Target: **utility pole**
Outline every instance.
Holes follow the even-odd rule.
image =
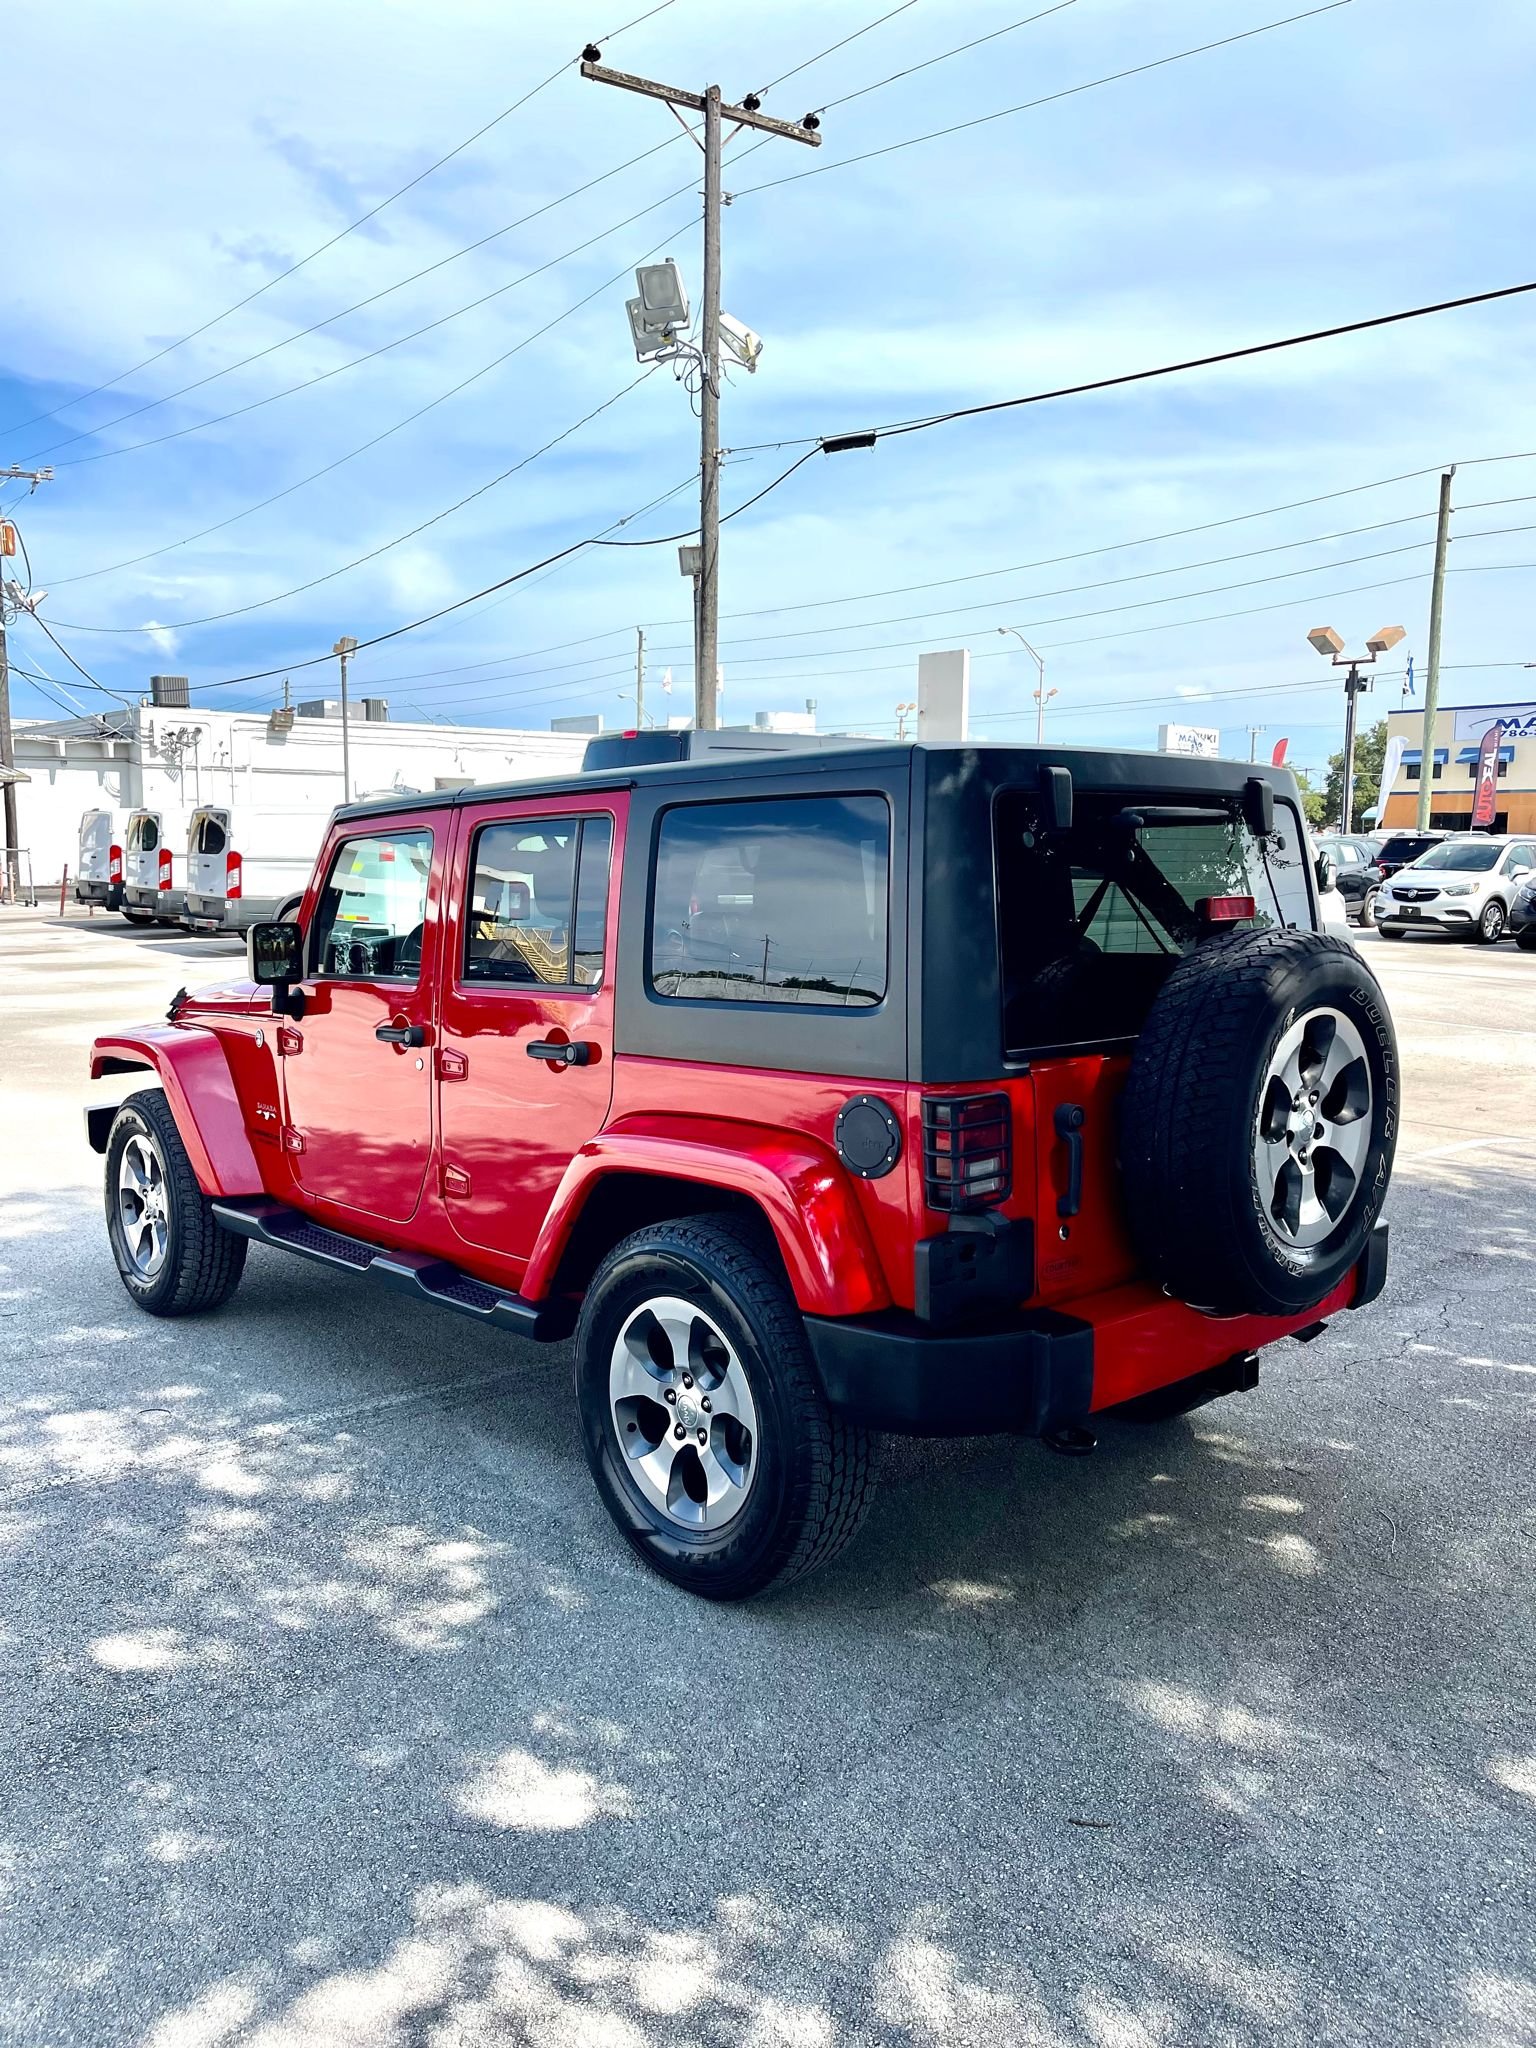
[[[349,658],[356,650],[358,643],[355,637],[343,636],[333,645],[333,652],[338,655],[340,664],[341,718],[343,761],[344,803],[351,803],[351,793],[348,706],[348,670]]]
[[[1451,510],[1451,487],[1456,468],[1454,464],[1440,478],[1437,527],[1431,597],[1429,640],[1416,826],[1421,832],[1429,829],[1433,786],[1434,738],[1438,696],[1444,582]]]
[[[1259,736],[1267,729],[1261,725],[1251,725],[1247,728],[1250,740],[1250,763],[1255,763],[1257,759],[1257,743]]]
[[[19,827],[15,788],[11,775],[15,765],[10,705],[8,657],[5,631],[3,588],[0,584],[0,779],[3,783],[4,871],[7,892],[14,902],[20,895]],[[26,481],[34,491],[38,483],[53,480],[52,466],[37,470],[27,470],[11,464],[0,469],[0,481]]]
[[[759,96],[750,93],[740,106],[724,103],[719,85],[711,85],[700,94],[634,75],[601,67],[599,49],[590,43],[582,54],[582,77],[666,102],[675,112],[682,107],[703,115],[704,193],[701,347],[700,564],[695,642],[695,723],[702,730],[718,726],[720,300],[721,296],[722,124],[733,122],[732,135],[747,126],[814,147],[820,146],[819,119],[812,113],[796,124],[761,114]]]
[[[636,680],[635,691],[635,714],[636,730],[644,729],[645,714],[644,695],[645,639],[643,628],[637,628]]]
[[[1341,833],[1348,836],[1352,831],[1357,711],[1356,698],[1369,685],[1360,674],[1358,664],[1351,661],[1345,680],[1346,701],[1341,812]]]

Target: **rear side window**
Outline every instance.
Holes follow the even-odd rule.
[[[1063,834],[1044,828],[1033,792],[1004,791],[996,809],[999,937],[1003,973],[1005,1046],[1011,1054],[1134,1037],[1175,962],[1212,933],[1200,907],[1205,899],[1239,896],[1255,900],[1254,928],[1312,927],[1305,844],[1293,807],[1277,802],[1274,833],[1261,841],[1252,833],[1237,809],[1215,801],[1207,822],[1157,821],[1158,805],[1174,808],[1166,796],[1134,794],[1078,793],[1071,828]]]
[[[657,996],[836,1007],[869,1007],[882,1001],[886,991],[891,814],[884,798],[870,794],[694,804],[666,810],[658,838],[651,930],[650,977]]]
[[[612,824],[603,817],[527,820],[482,826],[473,841],[464,966],[465,980],[524,986],[592,988],[601,984]]]
[[[415,981],[419,977],[433,839],[429,831],[415,830],[361,837],[344,842],[336,851],[312,923],[313,971],[328,980],[395,980]]]
[[[129,830],[128,849],[134,852],[146,852],[156,850],[159,844],[159,829],[156,820],[149,816],[139,816],[133,820]]]

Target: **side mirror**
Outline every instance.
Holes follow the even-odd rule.
[[[247,961],[249,978],[259,986],[269,986],[273,991],[273,1010],[279,1014],[298,1015],[302,1013],[303,996],[291,994],[293,986],[304,978],[303,946],[305,933],[298,923],[286,921],[256,922],[247,930]]]
[[[1337,865],[1332,855],[1325,851],[1318,851],[1315,861],[1315,870],[1317,885],[1320,891],[1325,893],[1337,886]]]

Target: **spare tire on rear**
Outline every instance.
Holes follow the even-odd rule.
[[[1400,1084],[1395,1033],[1381,988],[1349,941],[1310,931],[1251,930],[1211,939],[1180,961],[1159,993],[1136,1047],[1123,1100],[1121,1164],[1130,1231],[1151,1276],[1178,1297],[1219,1314],[1294,1315],[1323,1301],[1359,1259],[1386,1193],[1396,1141]]]

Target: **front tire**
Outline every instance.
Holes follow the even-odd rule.
[[[1484,908],[1479,917],[1476,929],[1476,942],[1486,945],[1496,944],[1502,938],[1507,920],[1504,905],[1495,897]]]
[[[674,1584],[709,1600],[742,1600],[791,1582],[830,1560],[857,1533],[874,1491],[869,1433],[829,1409],[800,1316],[766,1226],[711,1215],[658,1224],[631,1235],[606,1256],[586,1293],[576,1335],[576,1388],[587,1460],[609,1514],[643,1561]]]
[[[207,1312],[221,1306],[239,1284],[248,1242],[223,1230],[213,1218],[211,1204],[199,1186],[167,1100],[160,1090],[147,1090],[129,1097],[121,1106],[109,1132],[105,1172],[105,1202],[109,1240],[122,1282],[137,1306],[153,1315],[171,1317]]]

